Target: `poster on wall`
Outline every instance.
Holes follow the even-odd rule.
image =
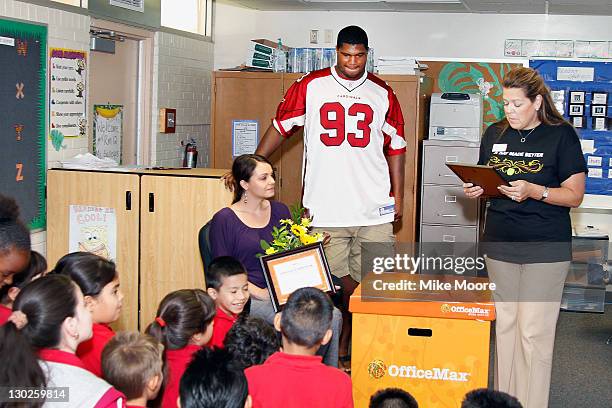
[[[69,205],[69,253],[80,251],[92,253],[112,261],[116,261],[117,241],[117,235],[116,216],[114,208],[101,207],[81,205]]]
[[[50,48],[50,96],[49,100],[50,136],[53,147],[58,151],[62,148],[62,140],[67,137],[77,137],[86,135],[87,120],[86,103],[87,53],[82,51],[58,48]]]
[[[258,120],[232,120],[232,154],[234,158],[243,154],[253,154],[257,148],[259,136],[258,131]]]
[[[94,155],[100,158],[108,158],[117,162],[117,164],[121,164],[122,152],[122,137],[123,109],[123,105],[94,105],[93,153]]]
[[[429,67],[426,72],[426,76],[433,78],[433,87],[432,92],[456,92],[481,94],[483,98],[483,122],[484,128],[502,119],[504,115],[502,96],[502,83],[504,75],[513,68],[524,65],[517,63],[477,62],[445,61],[419,61]]]

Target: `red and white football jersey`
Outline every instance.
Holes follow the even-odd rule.
[[[392,196],[388,164],[385,156],[405,153],[406,146],[403,130],[404,121],[399,103],[392,89],[382,80],[366,72],[360,79],[352,81],[341,78],[334,67],[308,73],[291,86],[279,106],[273,124],[284,137],[288,137],[304,126],[303,203],[313,217],[313,225],[319,227],[343,227],[376,225],[394,221],[394,200]]]

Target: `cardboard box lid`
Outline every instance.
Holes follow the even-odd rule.
[[[367,276],[351,296],[349,310],[354,313],[358,313],[403,316],[412,316],[472,320],[483,320],[490,321],[495,319],[495,308],[490,290],[464,290],[462,285],[484,287],[489,285],[489,280],[485,278],[468,277],[445,275],[419,275],[388,273],[388,274]],[[397,284],[396,289],[376,290],[381,287],[380,280],[389,284]],[[430,286],[446,287],[451,284],[450,290],[429,290]]]

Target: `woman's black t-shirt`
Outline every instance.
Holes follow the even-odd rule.
[[[479,163],[492,166],[508,181],[523,180],[551,188],[560,187],[561,183],[574,174],[588,171],[579,140],[574,128],[568,124],[556,126],[541,124],[532,131],[522,129],[522,135],[516,130],[509,128],[502,134],[500,126],[492,125],[486,130],[481,143],[480,150]],[[490,198],[483,241],[490,242],[571,242],[571,225],[568,207],[554,205],[535,199],[528,199],[519,203],[506,198]],[[541,262],[569,260],[570,253],[562,254],[547,254],[540,258]],[[538,246],[530,245],[534,250]]]

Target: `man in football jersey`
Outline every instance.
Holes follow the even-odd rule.
[[[366,70],[368,51],[368,38],[364,30],[356,26],[347,26],[338,33],[337,46],[337,62],[335,66],[308,73],[290,87],[279,105],[276,115],[257,148],[256,153],[269,157],[285,139],[304,127],[303,204],[313,218],[312,223],[316,231],[328,233],[332,238],[325,248],[332,273],[341,279],[343,287],[343,327],[340,343],[340,357],[347,356],[351,324],[348,309],[349,298],[361,279],[361,244],[365,242],[384,242],[392,248],[394,240],[392,222],[402,217],[402,206],[404,179],[404,155],[406,147],[403,130],[404,121],[399,103],[392,89],[383,81]]]

